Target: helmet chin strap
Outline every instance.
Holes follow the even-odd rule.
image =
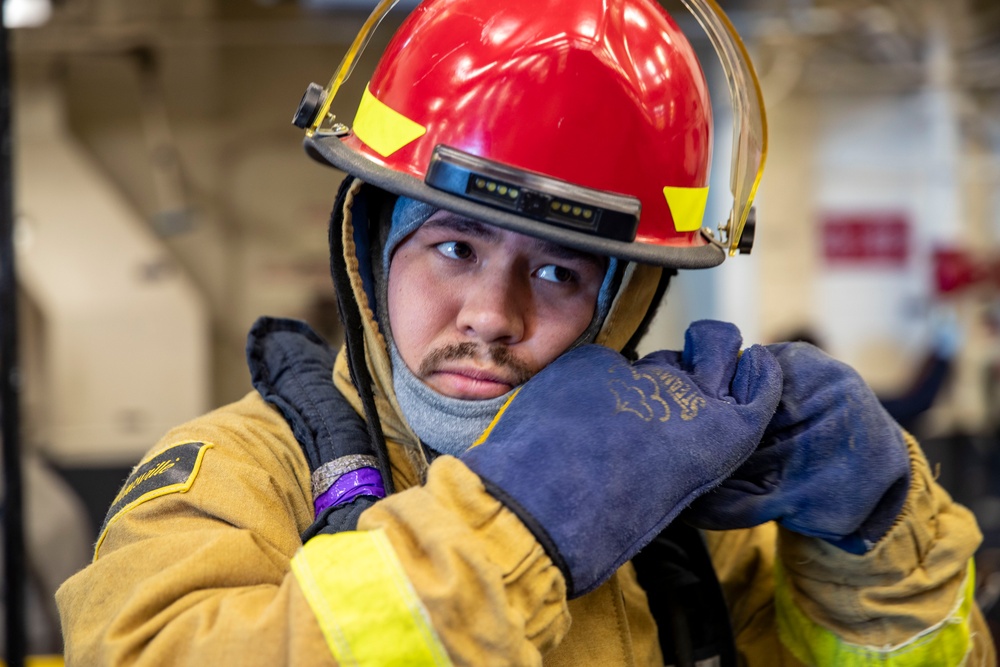
[[[344,256],[343,229],[343,206],[355,182],[355,178],[346,178],[342,183],[333,207],[329,229],[330,265],[341,317],[343,323],[348,365],[352,382],[357,389],[362,405],[371,445],[376,454],[377,461],[387,495],[394,493],[394,485],[384,436],[374,398],[373,382],[366,363],[363,322],[359,306],[351,289],[350,278]]]

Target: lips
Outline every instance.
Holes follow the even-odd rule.
[[[529,366],[521,360],[506,345],[496,344],[485,346],[468,341],[443,346],[432,351],[420,363],[417,375],[425,384],[444,396],[473,400],[495,398],[526,382],[533,374]]]
[[[433,372],[454,374],[464,376],[474,380],[512,385],[517,381],[501,371],[468,366],[446,364],[441,367],[434,370]]]
[[[468,366],[447,364],[432,371],[423,378],[424,382],[440,393],[453,398],[480,400],[498,397],[508,392],[516,384],[516,380],[499,371]]]

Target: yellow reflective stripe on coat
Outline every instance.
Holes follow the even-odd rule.
[[[384,532],[377,530],[339,533],[335,535],[318,535],[308,541],[292,560],[292,569],[309,604],[316,616],[331,651],[341,666],[450,665],[450,661]]]
[[[974,597],[974,564],[970,561],[965,580],[960,589],[959,598],[949,615],[941,622],[899,645],[883,647],[863,646],[845,642],[832,632],[810,620],[793,602],[786,577],[781,567],[776,567],[776,607],[779,635],[782,642],[801,662],[818,667],[857,667],[875,665],[894,667],[914,667],[928,665],[944,667],[964,664],[972,646],[970,619]]]

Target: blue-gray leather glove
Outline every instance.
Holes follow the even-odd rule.
[[[595,589],[645,545],[692,500],[725,479],[755,449],[777,405],[781,389],[781,371],[771,352],[757,345],[740,354],[741,335],[732,324],[699,321],[688,330],[684,353],[665,351],[652,354],[632,364],[613,350],[595,345],[582,346],[562,356],[526,383],[503,410],[482,444],[467,451],[461,459],[482,478],[487,490],[517,514],[566,576],[570,598]]]
[[[857,372],[807,343],[783,343],[768,346],[781,366],[785,382],[780,403],[759,447],[732,477],[694,503],[684,518],[700,527],[712,529],[747,528],[772,520],[792,531],[828,541],[851,553],[864,553],[890,529],[901,509],[909,487],[909,456],[901,431]]]

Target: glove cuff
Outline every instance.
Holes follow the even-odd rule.
[[[856,532],[841,539],[832,539],[826,540],[831,544],[851,554],[860,555],[864,554],[871,550],[879,540],[886,535],[898,519],[906,500],[910,485],[910,473],[908,469],[906,474],[891,485],[871,513],[863,522]]]

